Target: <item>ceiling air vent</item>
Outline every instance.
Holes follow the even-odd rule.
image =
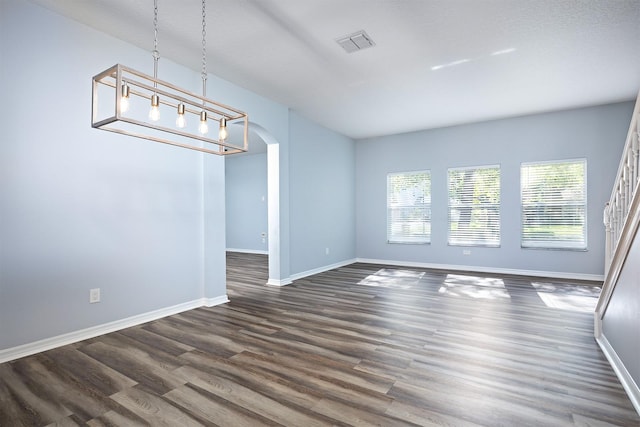
[[[348,53],[355,52],[366,48],[373,47],[375,44],[369,35],[363,30],[362,30],[347,36],[342,37],[335,41]]]

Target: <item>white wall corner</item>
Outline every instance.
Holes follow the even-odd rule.
[[[227,294],[212,298],[204,298],[204,302],[203,305],[207,307],[211,307],[230,302],[229,301]]]
[[[269,278],[266,284],[270,286],[279,286],[279,287],[288,285],[294,282],[290,278],[280,279],[275,279]]]

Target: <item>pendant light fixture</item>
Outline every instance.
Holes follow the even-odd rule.
[[[158,64],[160,57],[158,49],[158,0],[154,0],[154,48],[152,55],[154,62],[153,77],[120,64],[115,65],[93,77],[92,86],[92,127],[212,154],[225,155],[243,152],[248,150],[248,117],[245,112],[212,100],[206,97],[207,68],[206,47],[206,0],[202,0],[202,95],[188,91],[168,82],[158,79]],[[243,127],[242,135],[235,139],[230,137],[227,126],[236,122]],[[210,133],[209,127],[210,122],[215,123],[219,131]]]

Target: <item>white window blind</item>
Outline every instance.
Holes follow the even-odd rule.
[[[452,168],[448,170],[448,241],[449,245],[470,246],[485,246],[496,247],[500,246],[500,166],[482,166],[470,168]]]
[[[392,243],[416,243],[421,244],[430,243],[431,229],[431,175],[429,170],[401,173],[392,173],[387,175],[387,242]]]
[[[583,250],[587,249],[586,231],[586,159],[550,162],[530,163],[522,163],[521,169],[522,237],[521,246],[527,248],[573,249]]]

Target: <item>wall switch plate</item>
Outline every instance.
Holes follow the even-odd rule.
[[[92,303],[96,303],[100,302],[100,288],[93,288],[95,289],[90,289],[89,302]]]
[[[329,255],[330,250],[329,250],[328,246],[326,249],[325,247],[325,254],[328,255]]]

